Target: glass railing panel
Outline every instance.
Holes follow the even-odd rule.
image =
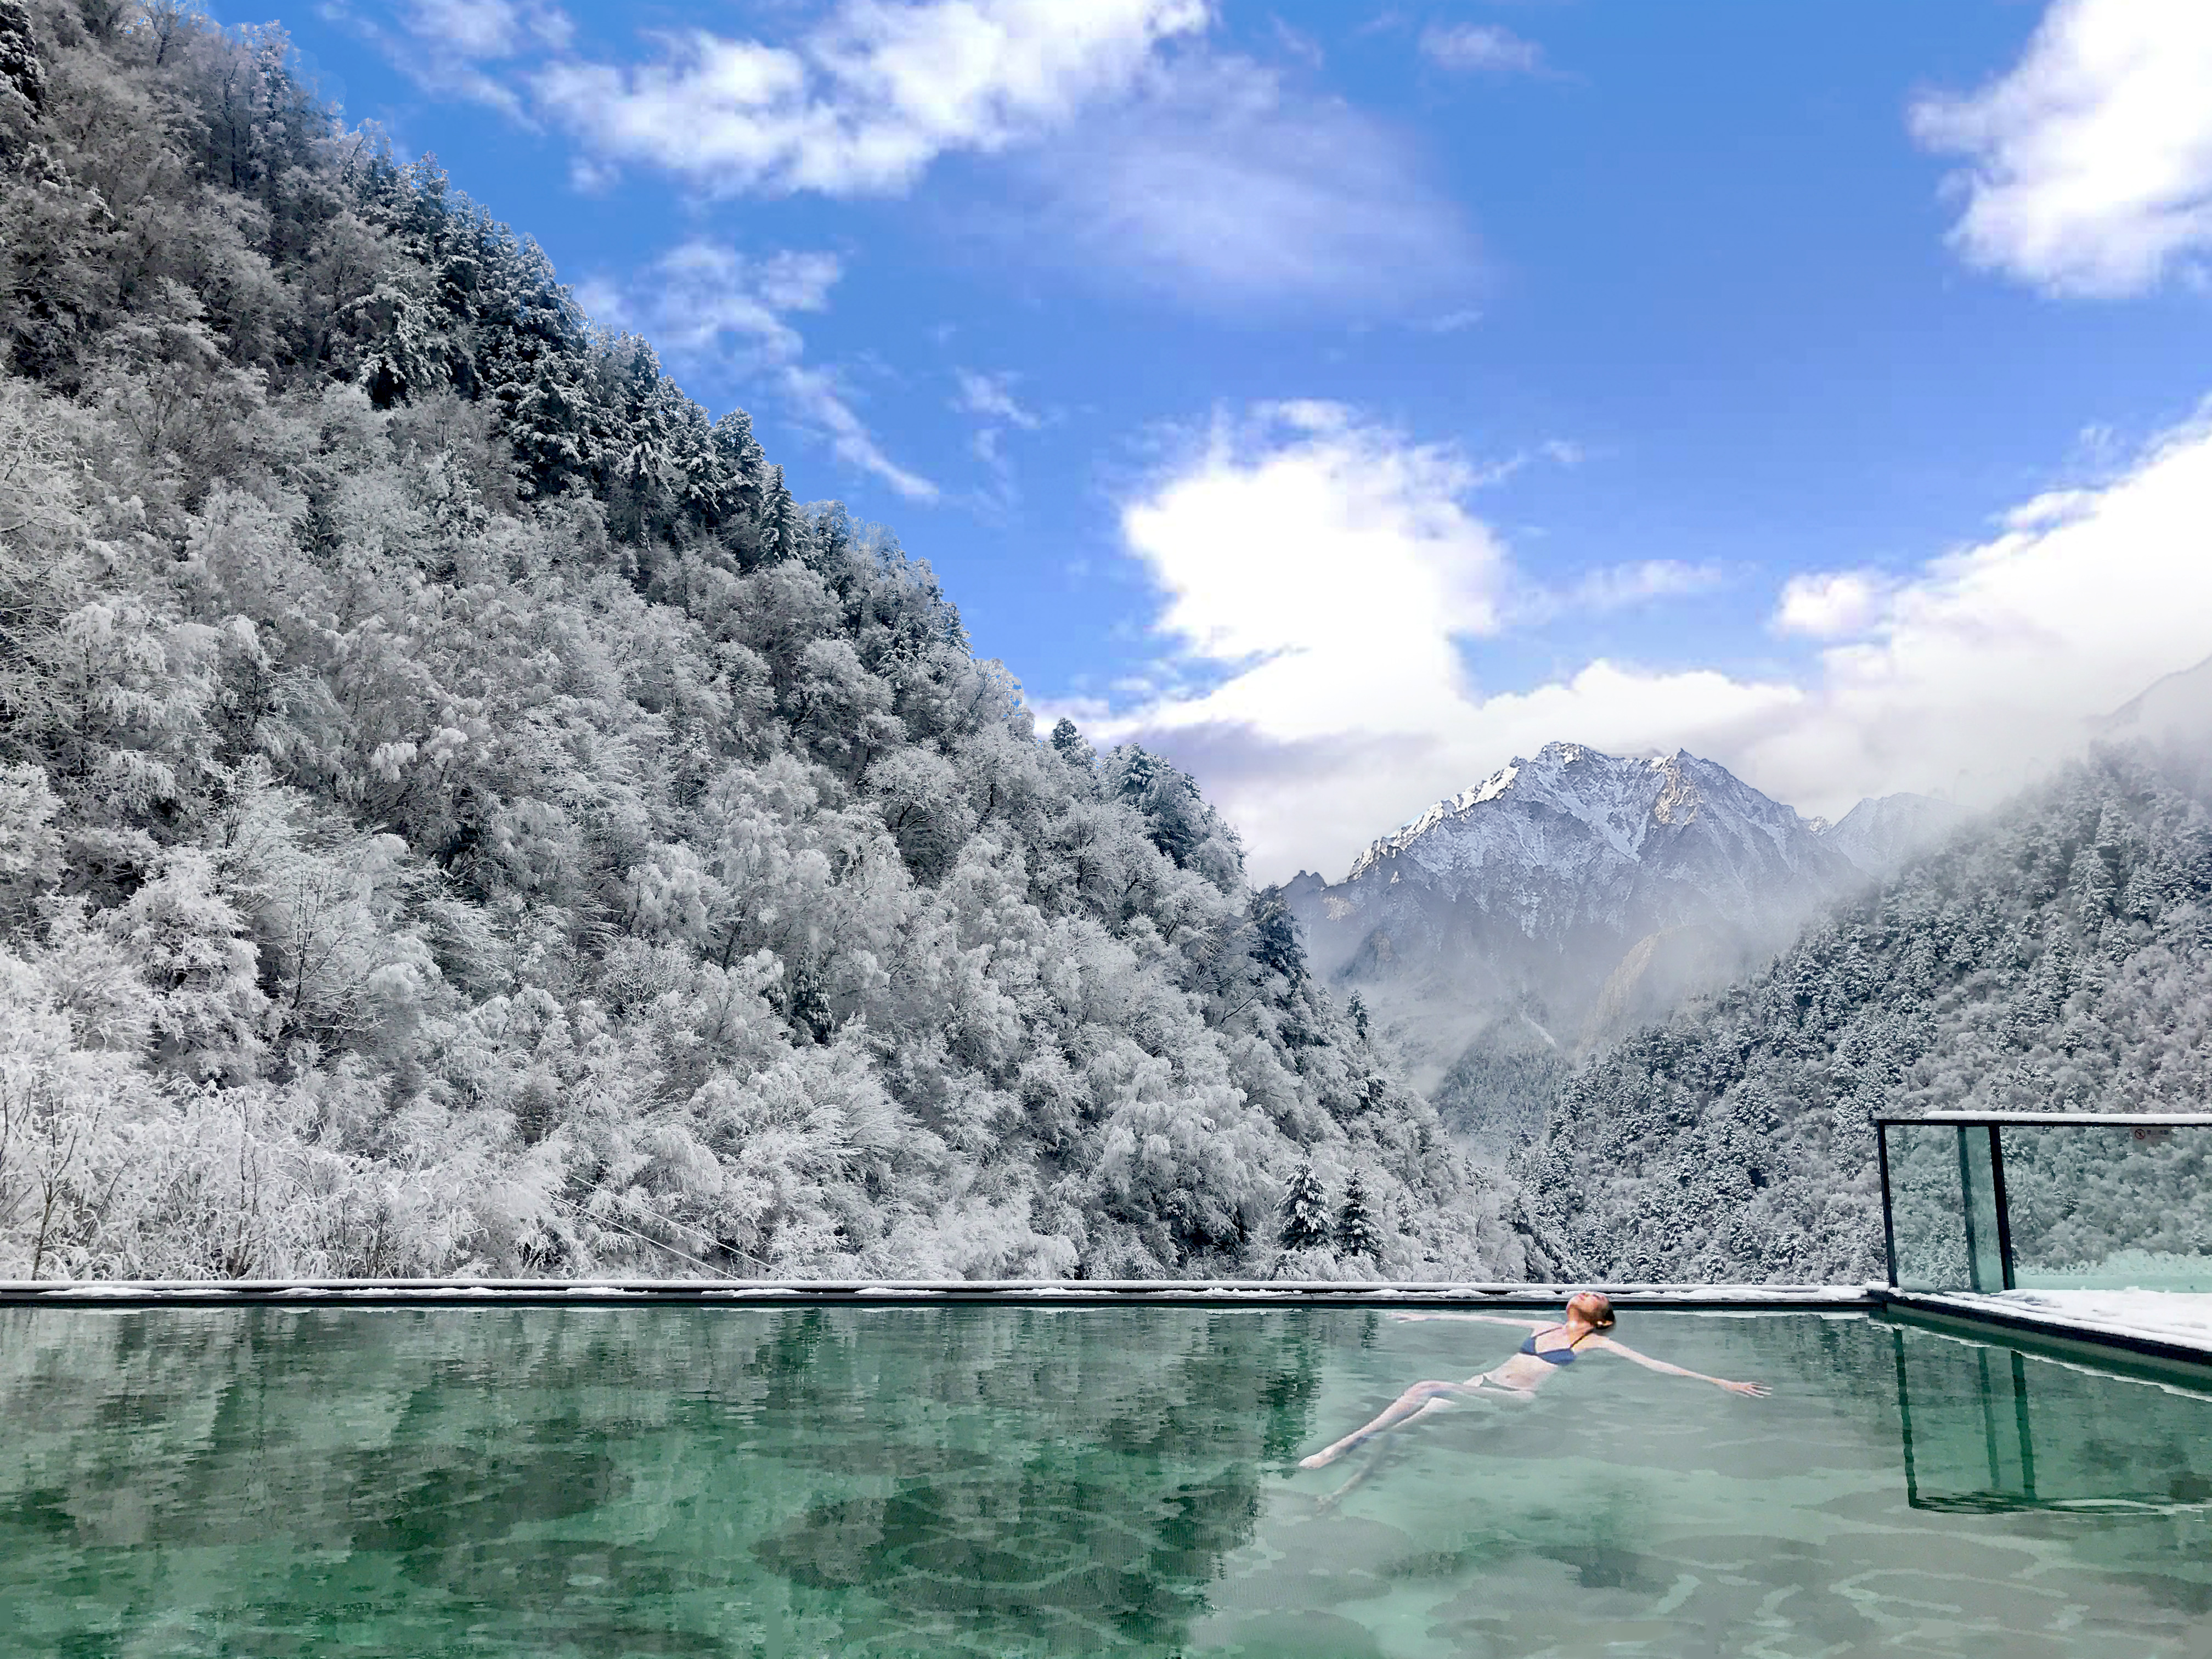
[[[2212,1125],[2040,1126],[2008,1123],[2000,1128],[2014,1283],[2020,1288],[2212,1292]]]
[[[1882,1127],[1889,1176],[1890,1220],[1898,1284],[1904,1289],[1944,1291],[1968,1288],[1971,1279],[1957,1127],[1948,1124],[1892,1124]]]

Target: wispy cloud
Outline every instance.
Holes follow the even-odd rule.
[[[784,251],[756,258],[723,244],[695,239],[669,252],[645,272],[618,284],[602,280],[582,285],[578,297],[587,311],[603,321],[644,332],[676,360],[716,357],[742,374],[763,380],[781,396],[794,416],[817,429],[838,459],[919,502],[937,500],[938,485],[890,459],[871,433],[833,370],[804,362],[805,340],[788,319],[794,313],[823,312],[843,269],[836,256],[825,252]]]
[[[817,425],[826,435],[835,453],[849,465],[878,477],[906,498],[924,502],[935,501],[940,493],[936,483],[891,462],[853,408],[848,396],[832,371],[794,363],[782,366],[778,376],[781,386],[801,416]]]
[[[955,371],[957,395],[953,404],[955,410],[1034,432],[1043,424],[1043,416],[1023,405],[1013,395],[1012,386],[1017,377],[1010,373],[990,374],[960,368]]]
[[[1587,574],[1567,591],[1566,602],[1568,609],[1602,611],[1618,611],[1661,599],[1683,597],[1712,591],[1727,582],[1726,572],[1717,564],[1667,559],[1648,559],[1606,567]]]
[[[981,422],[971,435],[969,450],[991,474],[993,487],[970,496],[969,504],[988,518],[1004,518],[1019,502],[1020,492],[1013,462],[1006,452],[1004,441],[1008,428],[1024,433],[1040,431],[1048,422],[1048,415],[1028,406],[1015,395],[1014,388],[1020,377],[1012,372],[984,373],[964,368],[954,369],[955,395],[949,404],[954,412],[974,417]]]
[[[398,9],[388,27],[344,0],[325,0],[321,15],[366,40],[416,86],[435,96],[460,98],[489,105],[526,125],[532,125],[520,93],[496,71],[527,54],[566,51],[574,35],[573,20],[550,0],[412,0]]]
[[[1501,74],[1534,74],[1544,67],[1541,47],[1499,25],[1431,25],[1422,32],[1419,44],[1422,55],[1441,68],[1456,72]]]
[[[632,68],[568,58],[542,67],[531,79],[540,104],[584,141],[602,164],[641,161],[680,174],[708,196],[814,191],[835,196],[903,193],[940,155],[994,151],[1061,127],[1088,106],[1128,90],[1164,41],[1200,32],[1211,20],[1208,0],[923,0],[923,4],[845,0],[817,27],[788,46],[692,30],[661,37],[659,61]]]
[[[1620,562],[1592,569],[1564,584],[1544,582],[1516,565],[1504,602],[1503,617],[1508,630],[1543,625],[1561,617],[1618,612],[1711,592],[1729,585],[1729,573],[1717,563],[1656,558]]]
[[[518,120],[555,125],[575,140],[570,173],[580,188],[604,191],[629,167],[654,167],[708,199],[810,191],[840,198],[906,194],[943,156],[1003,155],[1020,160],[1006,191],[973,208],[981,234],[1000,236],[1008,252],[1214,312],[1467,303],[1477,253],[1460,208],[1425,179],[1416,145],[1385,123],[1312,88],[1294,35],[1278,35],[1281,59],[1271,65],[1209,45],[1214,0],[855,0],[776,10],[798,24],[769,38],[696,27],[651,33],[642,62],[579,51],[568,18],[548,0],[404,0],[394,23],[356,25],[427,87],[496,105]]]
[[[1966,259],[2058,295],[2116,295],[2143,291],[2212,251],[2212,7],[2197,0],[2057,0],[2016,66],[1973,94],[1929,94],[1911,106],[1911,130],[1929,149],[1967,158],[1952,183],[1966,204],[1950,240]]]
[[[1271,878],[1304,865],[1338,875],[1365,840],[1519,754],[1559,738],[1628,753],[1688,745],[1804,811],[1838,814],[1862,795],[1909,789],[1985,803],[2078,745],[2092,720],[2212,649],[2212,562],[2202,556],[2202,525],[2212,520],[2212,414],[2170,434],[2115,477],[1999,514],[1994,538],[1885,578],[1860,572],[1801,574],[1778,597],[1777,626],[1824,641],[1806,672],[1749,677],[1711,667],[1650,667],[1600,659],[1524,690],[1483,688],[1483,641],[1520,623],[1525,594],[1505,542],[1470,506],[1482,471],[1452,447],[1419,443],[1333,405],[1291,404],[1217,428],[1182,464],[1124,505],[1122,535],[1160,589],[1159,628],[1182,647],[1186,686],[1079,712],[1097,738],[1138,738],[1191,765],[1241,828],[1258,872]],[[1632,604],[1719,578],[1707,568],[1656,560],[1614,567],[1563,598]]]
[[[574,22],[558,6],[533,0],[413,0],[401,13],[402,25],[415,37],[472,60],[507,58],[532,48],[565,49],[574,36]]]
[[[1141,91],[1030,155],[1034,207],[1021,221],[1033,234],[1004,240],[1010,253],[1068,261],[1081,275],[1144,284],[1172,301],[1240,318],[1280,309],[1346,308],[1459,298],[1480,270],[1475,243],[1456,204],[1426,182],[1416,153],[1400,134],[1343,101],[1292,84],[1277,70],[1242,58],[1190,55],[1148,74]]]

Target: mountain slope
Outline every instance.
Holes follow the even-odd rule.
[[[543,259],[423,165],[401,167],[306,96],[273,30],[225,34],[189,16],[0,0],[0,1058],[11,1139],[0,1156],[0,1275],[655,1272],[1110,1274],[1269,1270],[1280,1193],[1306,1164],[1334,1194],[1360,1176],[1384,1237],[1364,1272],[1515,1273],[1505,1198],[1447,1152],[1437,1122],[1314,983],[1273,898],[1249,890],[1235,839],[1182,775],[1136,749],[1096,757],[1070,726],[1041,744],[1004,668],[977,659],[929,571],[832,506],[800,507],[738,412],[714,422],[665,378],[645,343],[592,330]]]
[[[1547,1243],[1576,1273],[1601,1279],[1797,1281],[1869,1279],[1881,1272],[1881,1228],[1872,1118],[1939,1109],[2197,1109],[2212,1093],[2212,823],[2202,804],[2138,751],[2110,750],[2079,765],[1887,885],[1822,921],[1758,976],[1623,1042],[1566,1082],[1525,1170]]]

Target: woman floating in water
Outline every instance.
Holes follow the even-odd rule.
[[[1499,1364],[1461,1383],[1431,1380],[1415,1383],[1370,1423],[1300,1462],[1301,1468],[1322,1468],[1376,1437],[1445,1408],[1455,1399],[1481,1396],[1508,1403],[1526,1403],[1550,1376],[1586,1352],[1612,1352],[1653,1371],[1711,1382],[1732,1393],[1756,1397],[1768,1394],[1765,1385],[1711,1377],[1648,1357],[1603,1334],[1616,1322],[1607,1297],[1587,1291],[1570,1299],[1564,1323],[1477,1314],[1399,1313],[1392,1316],[1403,1320],[1457,1319],[1528,1328],[1532,1332],[1518,1351]]]

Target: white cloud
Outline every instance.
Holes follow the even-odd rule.
[[[1012,254],[1068,261],[1079,274],[1136,280],[1181,303],[1205,304],[1241,319],[1264,308],[1405,303],[1463,295],[1477,265],[1476,249],[1457,207],[1425,182],[1413,149],[1395,132],[1340,100],[1302,91],[1273,69],[1235,57],[1191,57],[1150,73],[1139,96],[1103,112],[1030,158],[1035,205],[1027,215],[1001,216],[997,234]]]
[[[2118,478],[2010,524],[1987,543],[1935,558],[1883,586],[1858,572],[1808,577],[1784,589],[1781,612],[1830,641],[1802,673],[1755,676],[1595,660],[1528,689],[1486,692],[1462,654],[1512,620],[1514,576],[1505,548],[1465,505],[1480,472],[1449,448],[1413,443],[1333,406],[1291,404],[1213,432],[1188,464],[1124,507],[1123,534],[1163,591],[1162,628],[1182,644],[1200,690],[1157,693],[1120,713],[1079,712],[1096,739],[1145,741],[1191,766],[1245,836],[1257,875],[1273,879],[1304,865],[1338,877],[1364,843],[1510,759],[1558,738],[1626,753],[1689,747],[1808,813],[1839,814],[1863,795],[1909,789],[1987,803],[2079,745],[2090,720],[2212,651],[2212,560],[2203,556],[2203,526],[2212,520],[2212,416],[2170,434]]]
[[[1462,24],[1455,26],[1433,25],[1425,29],[1419,39],[1420,53],[1442,68],[1459,72],[1534,73],[1542,66],[1541,47],[1500,26]]]
[[[1807,573],[1791,576],[1784,584],[1774,623],[1780,631],[1826,639],[1863,634],[1877,617],[1889,584],[1877,573],[1853,571],[1835,573]]]
[[[779,392],[795,416],[818,429],[836,455],[852,467],[876,476],[909,500],[933,501],[939,493],[936,484],[890,460],[866,428],[833,372],[803,362],[804,338],[787,319],[791,313],[821,313],[842,273],[841,262],[828,252],[785,251],[753,258],[724,245],[694,239],[665,253],[641,280],[620,287],[600,279],[581,286],[578,298],[587,312],[600,321],[647,333],[676,359],[720,356],[741,373],[762,378]]]
[[[809,190],[837,196],[904,192],[939,155],[957,151],[992,152],[1063,125],[1087,106],[1128,90],[1164,40],[1200,32],[1211,20],[1208,0],[844,0],[824,22],[789,47],[696,30],[665,38],[659,62],[630,69],[574,60],[548,65],[532,78],[539,100],[609,162],[642,161],[682,174],[710,195]]]
[[[1161,711],[1182,725],[1242,721],[1295,737],[1387,723],[1459,681],[1454,636],[1496,629],[1507,574],[1501,547],[1460,502],[1478,481],[1474,469],[1450,448],[1409,444],[1330,404],[1301,403],[1267,406],[1242,427],[1218,422],[1195,465],[1122,513],[1122,532],[1167,597],[1160,625],[1200,656],[1243,669],[1207,695]]]
[[[2212,7],[2201,0],[2057,0],[2015,68],[1972,95],[1929,95],[1911,110],[1912,131],[1930,149],[1966,156],[1968,164],[1954,181],[1967,204],[1951,240],[1970,263],[2002,271],[2053,293],[2110,296],[2142,291],[2212,250]]]

